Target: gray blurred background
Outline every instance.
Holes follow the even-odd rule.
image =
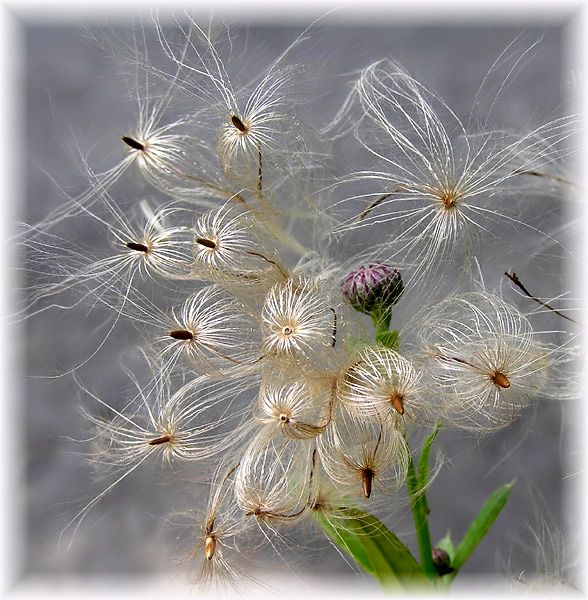
[[[184,549],[165,533],[166,514],[206,501],[204,495],[194,498],[187,484],[161,483],[158,470],[147,464],[101,500],[81,526],[68,551],[69,535],[58,545],[61,530],[82,505],[103,489],[103,483],[95,481],[84,455],[89,446],[82,441],[88,429],[78,409],[81,393],[72,375],[56,376],[69,369],[76,359],[89,357],[105,332],[105,312],[80,306],[71,311],[45,312],[23,323],[26,363],[22,386],[26,413],[22,426],[26,439],[26,571],[30,573],[150,573],[167,570]],[[316,92],[324,95],[307,120],[317,126],[336,111],[353,73],[377,59],[392,57],[466,119],[482,79],[505,47],[518,37],[528,44],[541,40],[533,56],[502,95],[495,108],[494,121],[508,128],[537,126],[564,113],[571,77],[563,62],[563,29],[561,24],[539,28],[463,26],[414,27],[329,25],[327,20],[312,31],[303,57],[328,73],[342,76],[315,80]],[[479,439],[461,432],[443,431],[438,445],[448,460],[428,495],[433,543],[451,530],[454,540],[460,540],[483,502],[498,487],[516,478],[517,484],[504,511],[462,571],[473,574],[510,570],[513,575],[534,569],[533,551],[520,554],[526,539],[525,523],[537,530],[543,519],[557,530],[575,517],[563,511],[568,476],[565,458],[572,442],[567,434],[573,406],[556,401],[534,404],[511,426],[490,437]],[[105,55],[79,26],[28,25],[25,29],[26,53],[23,87],[26,110],[26,200],[21,219],[31,224],[64,201],[59,187],[72,194],[83,189],[86,181],[80,169],[80,155],[102,165],[115,164],[125,153],[119,136],[128,134],[134,107],[126,98],[124,78],[117,63]],[[120,368],[121,353],[126,364],[135,365],[123,349],[134,340],[132,328],[121,328],[90,361],[77,371],[78,380],[107,397],[123,392],[129,382]],[[280,53],[302,29],[278,24],[263,27],[252,24],[247,31],[251,45],[264,61]],[[326,544],[300,570],[328,577],[350,571],[348,565],[331,547]],[[388,523],[416,551],[408,514],[392,514]],[[516,268],[521,256],[507,259],[496,254],[496,268],[489,285],[497,288],[504,268]],[[74,236],[89,246],[101,243],[97,233],[76,221]],[[342,171],[358,168],[342,147],[337,149]],[[541,290],[542,280],[532,281],[538,295],[556,295],[565,289]],[[549,247],[551,275],[559,268],[557,253]],[[549,284],[567,284],[552,277]],[[562,328],[558,321],[545,327]]]

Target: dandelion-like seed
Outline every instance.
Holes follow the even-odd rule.
[[[389,419],[396,423],[400,420],[414,421],[417,417],[423,419],[432,408],[430,401],[426,399],[424,386],[420,383],[421,375],[408,360],[395,351],[382,347],[372,348],[367,346],[359,354],[354,362],[345,372],[339,383],[337,396],[346,407],[360,418],[378,421]]]
[[[314,476],[316,465],[315,451],[309,440],[288,438],[274,435],[274,428],[266,426],[260,430],[246,449],[236,473],[235,496],[239,505],[248,517],[254,517],[260,524],[273,522],[294,523],[304,518],[306,512],[313,504],[313,498],[316,491]]]
[[[432,369],[432,377],[443,393],[449,417],[467,428],[499,428],[513,420],[534,397],[545,395],[551,387],[551,371],[557,355],[540,343],[529,322],[517,309],[496,296],[480,293],[471,293],[445,300],[432,313],[421,335]]]
[[[323,397],[321,402],[314,397],[312,389],[302,381],[284,385],[278,385],[274,379],[276,373],[272,373],[273,377],[266,382],[262,382],[258,404],[259,415],[257,418],[259,422],[265,425],[273,425],[282,435],[296,439],[309,439],[320,435],[325,429],[328,423],[328,396]]]
[[[285,283],[274,286],[266,296],[262,314],[264,330],[264,348],[267,353],[291,359],[296,358],[308,360],[319,355],[321,351],[333,347],[336,343],[336,311],[318,287],[309,280],[292,279]]]
[[[201,276],[206,276],[224,283],[233,282],[270,287],[281,279],[286,279],[287,275],[271,248],[271,235],[250,214],[241,212],[235,208],[227,208],[223,206],[200,217],[194,229],[194,253],[195,267]]]
[[[361,172],[349,179],[363,183],[376,182],[381,186],[374,199],[340,229],[346,231],[385,222],[395,226],[388,239],[380,248],[380,254],[389,253],[389,259],[401,256],[415,264],[418,271],[445,269],[470,256],[478,243],[479,236],[496,222],[517,228],[526,227],[526,222],[513,212],[498,204],[502,195],[512,191],[513,178],[520,178],[520,171],[532,165],[546,166],[558,157],[557,147],[570,135],[568,122],[564,119],[557,120],[523,136],[516,136],[494,131],[470,132],[449,107],[391,60],[381,60],[363,70],[354,90],[365,118],[356,132],[364,147],[385,164],[385,170]],[[366,194],[355,198],[365,202]]]
[[[344,494],[353,493],[366,499],[371,498],[374,487],[390,493],[398,490],[404,481],[408,466],[408,450],[404,437],[404,428],[392,426],[390,422],[362,421],[343,406],[339,406],[335,413],[333,421],[318,440],[318,447],[321,463],[334,484]]]
[[[162,355],[175,357],[180,353],[185,355],[200,373],[242,373],[242,368],[254,367],[263,357],[261,350],[261,341],[255,322],[231,295],[215,285],[210,285],[188,298],[181,307],[180,312],[173,314],[173,326],[162,340],[165,344]]]

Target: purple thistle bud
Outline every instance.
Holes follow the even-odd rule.
[[[454,569],[451,566],[451,560],[449,554],[444,550],[440,548],[433,548],[432,551],[433,562],[437,573],[440,576],[453,572]]]
[[[400,272],[396,269],[384,264],[369,264],[349,273],[341,285],[344,296],[355,309],[362,313],[369,314],[377,310],[381,311],[389,308],[396,304],[404,288]]]

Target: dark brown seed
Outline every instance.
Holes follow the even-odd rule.
[[[231,115],[231,120],[233,124],[240,132],[244,133],[247,131],[247,127],[245,125],[239,117],[235,115]]]
[[[363,469],[361,477],[362,477],[362,485],[365,499],[369,499],[371,495],[373,476],[373,471],[368,468],[367,469]]]
[[[148,444],[153,446],[162,444],[167,443],[171,441],[171,437],[169,435],[165,435],[163,436],[149,441]]]
[[[127,145],[136,150],[143,151],[145,150],[145,146],[132,138],[126,136],[122,136],[121,140],[127,144]]]
[[[182,340],[190,340],[194,337],[193,333],[187,330],[175,330],[169,332],[169,336],[173,338],[173,339]]]
[[[217,248],[217,244],[212,240],[211,240],[204,238],[196,238],[195,242],[206,247],[211,249],[215,249]]]
[[[132,242],[128,242],[127,244],[126,242],[126,247],[130,249],[142,252],[147,253],[149,250],[148,246],[145,245],[140,243]]]

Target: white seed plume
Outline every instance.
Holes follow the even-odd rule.
[[[481,429],[502,427],[518,416],[520,412],[535,397],[545,394],[549,386],[552,353],[538,341],[528,320],[515,308],[496,296],[485,293],[471,293],[446,299],[432,313],[421,334],[421,338],[428,357],[430,374],[445,398],[449,418],[465,428]]]
[[[177,313],[173,313],[173,320],[168,332],[161,340],[165,345],[162,356],[185,354],[199,373],[239,373],[254,366],[263,359],[259,330],[255,322],[243,309],[233,297],[216,285],[210,285],[188,298]]]
[[[514,186],[520,198],[525,197],[520,188],[521,173],[546,167],[562,154],[558,149],[571,134],[570,119],[559,119],[521,136],[492,131],[470,132],[447,105],[391,60],[377,61],[362,71],[353,91],[360,101],[363,119],[358,122],[356,135],[365,148],[382,162],[384,170],[361,172],[350,178],[364,186],[374,183],[378,191],[349,199],[364,206],[356,210],[353,217],[339,229],[346,231],[388,222],[392,227],[388,240],[379,247],[380,255],[411,261],[419,271],[443,271],[471,254],[478,244],[479,236],[496,223],[516,229],[528,227],[526,221],[512,211]],[[353,103],[350,97],[345,108],[348,112]],[[509,207],[501,200],[508,193]]]
[[[235,208],[223,207],[200,217],[194,228],[194,259],[196,269],[203,275],[224,282],[233,282],[270,287],[279,280],[286,278],[286,274],[272,248],[276,244],[270,235],[250,213],[245,213]]]
[[[308,439],[313,438],[321,434],[328,424],[328,398],[323,398],[323,404],[313,396],[313,390],[303,382],[297,382],[281,385],[277,382],[284,379],[274,377],[277,373],[270,373],[274,376],[262,382],[257,407],[258,412],[257,420],[264,425],[271,425],[285,437],[297,439]]]
[[[256,435],[245,450],[236,474],[235,485],[235,498],[246,516],[253,517],[260,523],[270,523],[274,521],[285,523],[294,523],[304,518],[307,510],[312,506],[315,493],[316,484],[313,480],[316,467],[315,450],[310,440],[295,439],[274,435],[275,431],[273,426],[264,426]]]
[[[267,353],[288,359],[300,359],[307,361],[317,357],[320,353],[334,347],[336,340],[336,311],[320,288],[310,280],[292,279],[285,283],[274,286],[266,296],[262,314],[264,334],[264,348]]]
[[[353,493],[357,497],[371,498],[375,488],[390,493],[397,491],[404,481],[407,473],[409,455],[402,428],[394,426],[388,421],[363,421],[350,412],[343,406],[339,406],[331,423],[323,435],[318,438],[318,447],[321,463],[334,484],[345,494]]]
[[[360,418],[379,422],[388,419],[395,423],[404,420],[412,421],[427,414],[430,404],[425,396],[423,387],[420,383],[421,375],[408,360],[395,351],[380,346],[375,348],[365,347],[358,355],[352,366],[349,367],[339,381],[338,390],[338,398],[348,409]]]

